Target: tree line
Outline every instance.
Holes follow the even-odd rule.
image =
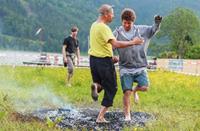
[[[135,7],[137,0],[128,0],[122,2],[118,0],[107,0],[97,1],[89,0],[85,1],[77,0],[70,1],[60,0],[14,0],[1,0],[0,9],[0,49],[10,49],[25,50],[36,51],[57,52],[61,52],[62,43],[65,37],[69,36],[71,26],[76,25],[79,27],[79,32],[78,37],[80,41],[80,47],[82,52],[87,52],[88,48],[88,38],[90,25],[96,18],[98,16],[97,9],[102,3],[107,3],[115,5],[115,15],[116,17],[111,25],[110,25],[112,29],[120,25],[120,13],[123,8],[126,7],[134,8],[137,15],[136,24],[153,24],[153,15],[157,13],[162,15],[166,15],[163,20],[160,31],[151,42],[148,54],[159,57],[176,58],[193,58],[197,59],[200,58],[198,54],[199,50],[199,19],[197,13],[188,8],[174,8],[176,4],[180,4],[180,0],[175,2],[173,7],[169,6],[171,4],[167,1],[151,0],[148,1],[142,0]],[[195,1],[192,4],[186,0],[182,0],[187,5],[192,7]],[[36,31],[40,28],[43,30],[37,35],[35,35]],[[143,8],[147,6],[151,6],[148,11]],[[167,12],[168,10],[172,10],[171,12]],[[157,2],[158,4],[153,4]]]

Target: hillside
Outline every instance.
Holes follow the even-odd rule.
[[[41,40],[42,42],[42,51],[55,52],[60,52],[63,40],[69,34],[69,30],[72,25],[77,25],[80,30],[79,35],[81,51],[86,52],[87,50],[87,43],[89,29],[92,22],[96,19],[97,15],[97,9],[101,4],[106,3],[111,4],[115,6],[115,17],[114,21],[111,25],[112,29],[121,24],[119,19],[120,13],[123,8],[128,7],[134,8],[137,14],[137,18],[136,23],[143,24],[152,24],[153,20],[153,16],[156,14],[160,14],[164,16],[168,15],[170,11],[171,11],[177,7],[185,7],[191,9],[198,15],[200,15],[200,11],[198,10],[200,7],[200,0],[167,0],[169,1],[161,0],[147,0],[149,1],[141,0],[140,1],[134,0],[128,0],[124,1],[116,0],[103,0],[99,1],[89,0],[85,1],[79,0],[35,0],[1,0],[0,9],[0,49],[5,49],[34,50],[31,48],[22,48],[20,43],[17,41],[11,39],[13,38],[18,38],[23,41],[29,39],[36,42],[36,47],[33,49],[39,51],[41,48],[39,45]],[[35,33],[39,28],[43,29],[39,35],[35,37]],[[24,46],[28,46],[34,42],[23,42]],[[21,48],[16,48],[18,44]],[[12,37],[3,37],[6,35]],[[16,46],[13,47],[13,41]],[[8,42],[12,40],[12,44]]]

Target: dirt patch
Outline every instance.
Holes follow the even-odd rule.
[[[16,121],[27,122],[40,121],[41,123],[42,120],[37,117],[30,115],[24,115],[20,113],[14,112],[10,114],[9,115],[9,119],[12,121]]]

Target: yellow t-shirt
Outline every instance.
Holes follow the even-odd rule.
[[[114,39],[115,39],[115,38],[111,30],[106,24],[102,23],[100,23],[94,22],[91,27],[90,32],[90,48],[88,52],[88,54],[93,56],[100,57],[111,57],[113,56],[113,52],[111,43],[108,43],[109,40]]]

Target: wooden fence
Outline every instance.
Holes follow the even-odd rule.
[[[167,69],[167,70],[183,73],[194,75],[200,75],[200,60],[195,60],[179,59],[158,59],[157,62],[157,68]]]

